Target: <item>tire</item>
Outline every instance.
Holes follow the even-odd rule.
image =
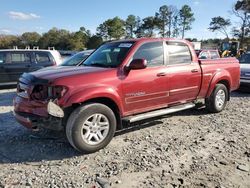
[[[206,102],[206,107],[209,112],[216,113],[221,112],[225,107],[227,103],[229,93],[227,87],[223,84],[216,84],[214,91],[212,93],[209,98],[207,98],[205,102]]]
[[[105,105],[98,103],[90,103],[79,107],[72,112],[68,119],[66,127],[66,135],[69,142],[75,149],[83,153],[92,153],[97,151],[107,146],[112,139],[116,130],[117,123],[114,112],[110,108]]]

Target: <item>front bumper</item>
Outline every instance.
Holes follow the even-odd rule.
[[[32,129],[36,129],[42,127],[47,129],[58,130],[62,130],[63,128],[62,123],[62,119],[64,118],[60,118],[50,115],[48,112],[48,103],[43,102],[31,101],[29,99],[23,98],[19,96],[16,96],[13,101],[14,109],[14,114],[15,118],[19,123],[27,128]]]

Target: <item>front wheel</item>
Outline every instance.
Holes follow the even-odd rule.
[[[206,107],[208,110],[209,111],[215,113],[221,112],[225,107],[228,99],[228,95],[229,95],[227,87],[223,84],[217,84],[215,87],[214,91],[212,93],[209,98],[206,99]]]
[[[66,135],[71,145],[80,152],[87,153],[95,152],[105,147],[112,139],[114,135],[116,128],[116,119],[114,113],[110,108],[105,105],[98,103],[92,103],[79,107],[73,111],[69,118],[67,122],[66,129]]]

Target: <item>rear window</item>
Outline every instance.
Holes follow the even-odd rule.
[[[250,54],[243,54],[239,59],[240,64],[250,64]]]
[[[169,63],[170,65],[177,64],[184,64],[191,63],[192,60],[190,50],[189,52],[189,47],[186,45],[181,43],[169,42],[167,44],[168,55],[169,59]]]
[[[220,58],[218,53],[215,51],[210,51],[211,59],[215,59]]]
[[[31,61],[31,59],[30,54],[26,53],[16,52],[12,53],[10,53],[11,62],[14,63],[30,63]]]
[[[36,52],[35,54],[36,62],[39,63],[46,63],[50,62],[50,59],[48,53],[42,52]]]

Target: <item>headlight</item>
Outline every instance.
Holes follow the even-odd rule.
[[[48,89],[48,98],[53,99],[59,99],[65,95],[68,89],[67,87],[63,86],[49,86]]]

